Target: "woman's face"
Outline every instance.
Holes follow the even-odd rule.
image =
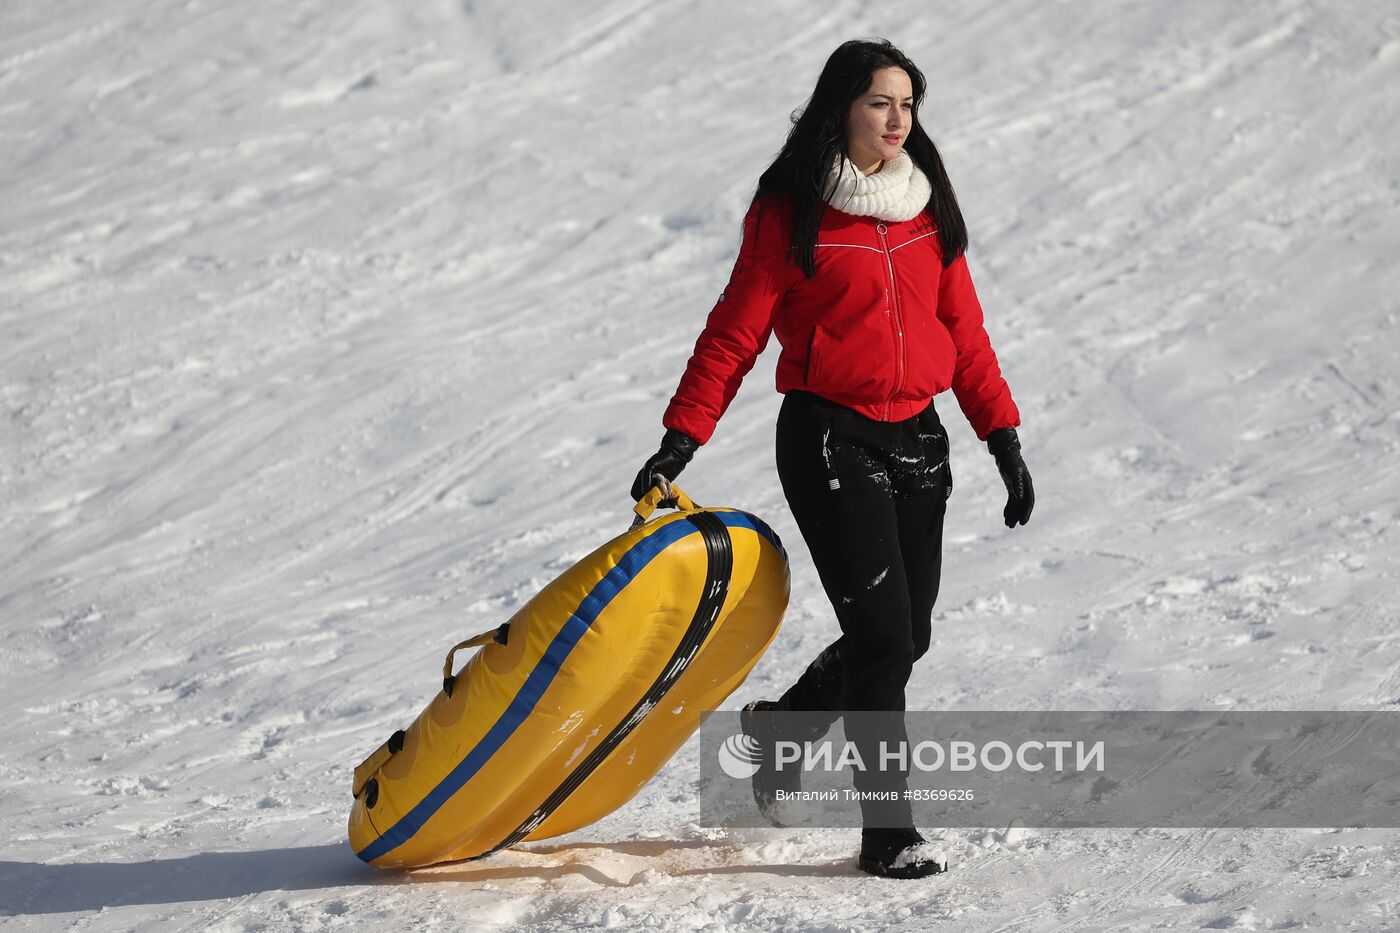
[[[894,158],[902,147],[913,125],[913,107],[912,84],[906,71],[897,67],[886,67],[873,72],[871,85],[866,93],[852,103],[846,120],[847,156],[863,173],[868,174],[884,161]]]

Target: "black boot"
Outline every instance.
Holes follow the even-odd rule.
[[[761,814],[775,826],[784,827],[780,814],[779,791],[795,792],[801,789],[801,772],[794,762],[779,770],[776,765],[776,742],[789,737],[779,727],[780,713],[784,710],[778,702],[759,700],[745,705],[740,712],[740,725],[743,733],[757,741],[760,755],[759,767],[752,778],[752,789],[755,802]]]
[[[902,879],[920,878],[947,871],[947,861],[914,827],[903,828],[865,828],[862,832],[862,843],[859,861],[860,869],[874,875]]]
[[[896,784],[884,789],[896,791],[895,799],[870,799],[861,801],[863,829],[859,866],[861,870],[883,877],[907,879],[924,877],[947,870],[946,861],[932,844],[928,843],[915,828],[910,801],[903,795],[904,785]]]

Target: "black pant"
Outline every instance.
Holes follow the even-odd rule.
[[[932,612],[940,582],[942,532],[946,501],[951,492],[948,437],[931,403],[923,412],[902,422],[879,422],[807,391],[789,391],[785,396],[777,421],[776,459],[780,482],[840,625],[841,635],[815,659],[780,701],[784,709],[824,712],[801,720],[831,726],[844,710],[899,711],[898,721],[883,737],[902,740],[906,685],[914,664],[929,648]],[[867,762],[869,745],[851,736]],[[856,787],[877,786],[856,774]]]

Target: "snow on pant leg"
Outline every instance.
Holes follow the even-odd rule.
[[[947,499],[951,492],[948,437],[931,403],[918,417],[918,436],[916,448],[893,462],[892,483],[899,529],[900,548],[904,561],[911,602],[912,630],[916,661],[927,652],[931,638],[932,612],[939,592],[943,530]],[[915,708],[923,708],[925,703],[915,702]]]
[[[850,735],[868,768],[853,775],[858,790],[903,786],[905,773],[896,769],[878,772],[880,741],[890,744],[903,740],[904,691],[915,655],[911,604],[887,462],[865,445],[832,434],[830,424],[805,399],[789,394],[780,410],[777,432],[777,466],[783,489],[843,633],[837,643],[825,650],[783,699],[788,708],[839,711],[884,711],[895,715],[862,718],[871,727]],[[840,487],[832,490],[829,480],[833,473]]]

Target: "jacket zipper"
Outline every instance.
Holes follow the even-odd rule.
[[[905,368],[903,330],[896,283],[890,251],[886,240],[887,226],[878,222],[876,229],[884,255],[889,277],[890,297],[896,348],[896,370],[895,383],[891,393],[883,407],[881,420],[890,421],[890,411],[893,400],[902,386]]]

